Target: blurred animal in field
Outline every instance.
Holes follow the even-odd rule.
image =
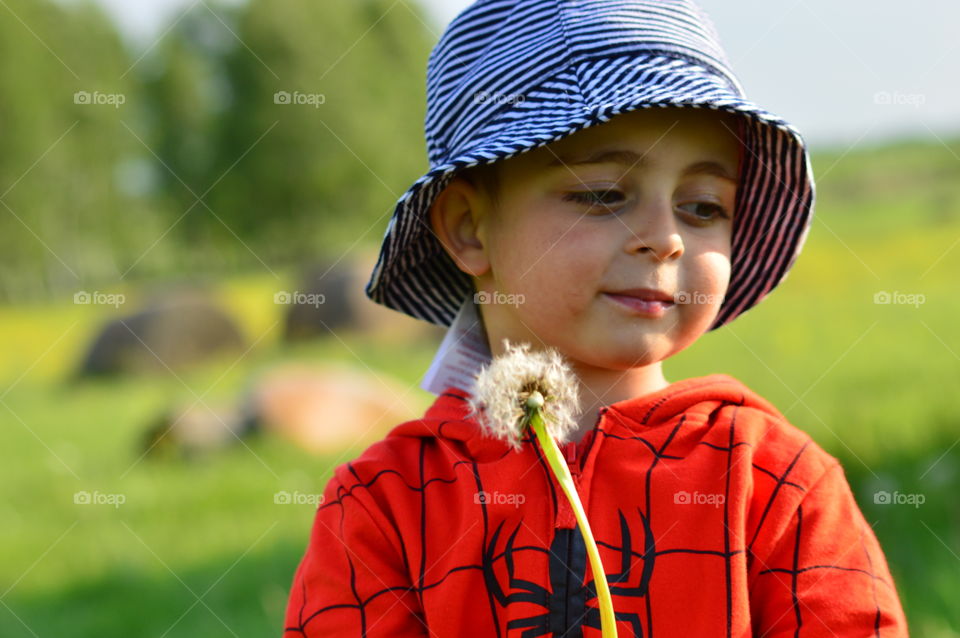
[[[214,405],[197,402],[168,408],[152,422],[142,438],[142,452],[154,457],[177,457],[192,459],[211,451],[231,446],[255,432],[256,428],[255,422],[235,406],[218,404]]]
[[[425,340],[439,344],[446,330],[431,323],[414,319],[399,312],[383,307],[367,298],[363,289],[376,262],[375,255],[357,250],[348,255],[311,266],[302,275],[296,291],[284,291],[276,298],[289,305],[284,322],[284,340],[296,341],[328,335],[332,332],[349,331],[361,332],[367,336],[382,337],[386,340]]]
[[[130,315],[110,320],[99,332],[92,342],[77,372],[78,376],[110,375],[175,370],[225,352],[242,351],[245,341],[238,327],[232,318],[204,294],[199,292],[179,292],[160,296],[147,303],[143,309]]]
[[[271,368],[253,378],[242,395],[227,405],[219,404],[188,403],[164,412],[148,429],[142,441],[142,451],[154,456],[194,457],[204,453],[237,445],[251,435],[281,437],[312,454],[321,455],[335,454],[355,446],[362,448],[382,438],[390,429],[423,413],[423,400],[400,382],[383,373],[374,374],[341,364],[317,364],[287,363]]]

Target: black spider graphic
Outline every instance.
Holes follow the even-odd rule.
[[[503,555],[506,561],[511,593],[506,595],[497,580],[492,567],[496,559],[495,548],[505,521],[501,521],[484,552],[484,573],[487,586],[501,607],[517,602],[529,602],[544,608],[544,613],[526,618],[512,620],[507,624],[508,629],[523,628],[522,638],[536,638],[542,636],[582,637],[584,626],[601,629],[599,608],[586,606],[587,601],[597,598],[594,580],[582,585],[587,563],[585,544],[578,528],[557,529],[549,551],[550,590],[533,582],[514,577],[514,544],[520,526],[519,522],[506,543]],[[630,581],[633,553],[633,541],[629,525],[619,509],[621,546],[605,545],[621,552],[621,572],[606,575],[613,596],[641,597],[646,596],[656,557],[654,537],[646,516],[637,508],[644,528],[643,565],[637,586],[615,585]],[[643,638],[643,631],[638,613],[616,612],[616,620],[629,622],[635,638]]]

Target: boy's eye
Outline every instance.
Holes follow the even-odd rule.
[[[591,207],[596,206],[608,207],[613,206],[624,201],[625,197],[620,191],[612,190],[589,190],[591,191],[572,192],[565,195],[563,200],[571,201]]]
[[[710,202],[691,202],[678,205],[678,208],[691,214],[697,221],[711,221],[720,218],[728,218],[729,216],[725,208],[718,204]]]

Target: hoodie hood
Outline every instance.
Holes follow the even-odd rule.
[[[702,412],[706,418],[721,406],[732,404],[758,409],[782,420],[786,420],[775,407],[735,378],[726,374],[713,374],[679,380],[657,391],[605,405],[598,409],[598,424],[603,417],[612,422],[612,426],[636,432],[645,431],[675,422],[681,416]],[[499,457],[511,449],[508,443],[489,436],[483,426],[473,418],[469,418],[468,391],[451,385],[440,394],[421,419],[403,423],[394,428],[387,436],[434,437],[447,443],[464,445],[472,458]],[[529,433],[524,440],[530,440]]]

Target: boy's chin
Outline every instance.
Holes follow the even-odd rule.
[[[639,339],[624,343],[588,344],[586,348],[578,348],[577,354],[560,351],[568,357],[572,357],[589,366],[604,369],[625,371],[630,369],[658,364],[676,352],[670,343],[659,342],[655,339]]]

